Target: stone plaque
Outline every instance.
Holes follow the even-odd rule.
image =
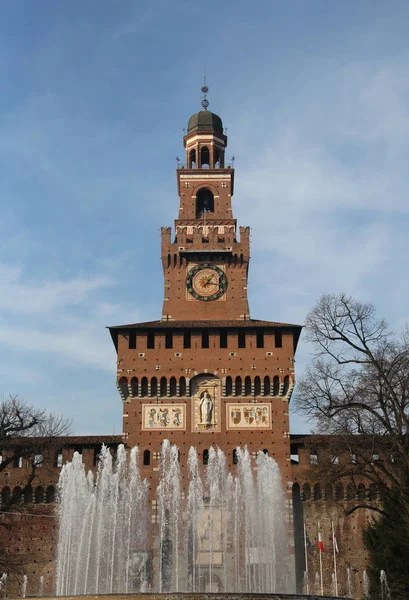
[[[223,565],[223,516],[222,509],[218,507],[205,506],[200,513],[197,525],[198,541],[198,551],[196,557],[196,564],[203,565]]]
[[[261,404],[257,403],[247,404],[236,404],[228,403],[226,406],[226,417],[227,429],[271,429],[271,404],[267,403]]]
[[[151,430],[186,430],[186,404],[144,404],[142,407],[142,430],[146,431]]]

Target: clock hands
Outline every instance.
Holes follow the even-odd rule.
[[[214,274],[211,274],[208,278],[201,282],[201,286],[202,288],[206,288],[209,286],[213,286],[217,285],[217,282],[212,280],[214,276]]]
[[[206,281],[204,285],[204,287],[208,287],[206,286],[212,283],[215,284],[215,282],[210,281],[213,279],[214,275],[215,274],[211,274]]]

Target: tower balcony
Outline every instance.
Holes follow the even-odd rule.
[[[187,164],[179,161],[177,163],[177,170],[183,170],[189,172],[196,173],[200,172],[207,173],[210,171],[230,171],[234,169],[234,156],[223,166],[216,166],[212,168],[208,166],[201,167],[191,167],[189,168]]]

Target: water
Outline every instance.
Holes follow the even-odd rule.
[[[27,575],[24,575],[23,578],[22,589],[22,593],[21,591],[22,598],[24,598],[26,597],[27,583]]]
[[[354,587],[350,568],[347,568],[347,594],[349,598],[353,598],[354,596]]]
[[[0,576],[0,598],[6,598],[7,596],[7,573],[2,573]]]
[[[320,595],[321,594],[321,590],[320,577],[318,572],[316,572],[315,575],[314,584],[313,589],[314,587],[314,592],[316,595]]]
[[[307,571],[304,571],[303,578],[303,583],[302,585],[303,593],[308,594],[309,594],[309,580]]]
[[[138,448],[131,450],[129,461],[124,447],[120,445],[115,462],[107,448],[103,449],[95,480],[92,473],[86,473],[79,454],[75,453],[72,462],[63,467],[60,478],[59,535],[57,566],[57,595],[153,592],[293,592],[292,567],[288,546],[285,503],[280,472],[274,460],[261,452],[253,460],[247,449],[237,449],[238,462],[235,476],[228,472],[226,457],[220,449],[210,448],[207,467],[202,465],[194,448],[189,451],[183,488],[178,449],[166,440],[162,446],[159,483],[153,505],[148,504],[148,484],[140,477]]]
[[[132,449],[128,463],[124,446],[119,446],[115,465],[108,449],[103,447],[95,481],[91,471],[86,475],[81,455],[75,452],[72,462],[63,467],[60,478],[59,531],[57,569],[57,595],[129,592],[134,591],[135,586],[134,579],[139,581],[138,589],[142,589],[146,580],[145,573],[147,566],[146,556],[147,522],[147,483],[141,481],[138,465],[138,448]]]
[[[368,575],[365,569],[363,572],[363,586],[364,596],[364,600],[370,600],[370,583]]]
[[[39,595],[41,598],[44,594],[44,576],[40,576],[39,585]]]
[[[381,569],[380,574],[381,595],[381,600],[390,600],[391,598],[390,592],[385,571]]]

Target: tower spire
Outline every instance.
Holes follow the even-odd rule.
[[[205,111],[208,107],[209,106],[209,102],[207,99],[207,94],[209,90],[209,89],[206,83],[206,73],[204,76],[204,84],[201,88],[201,91],[203,95],[202,97],[201,104]]]

